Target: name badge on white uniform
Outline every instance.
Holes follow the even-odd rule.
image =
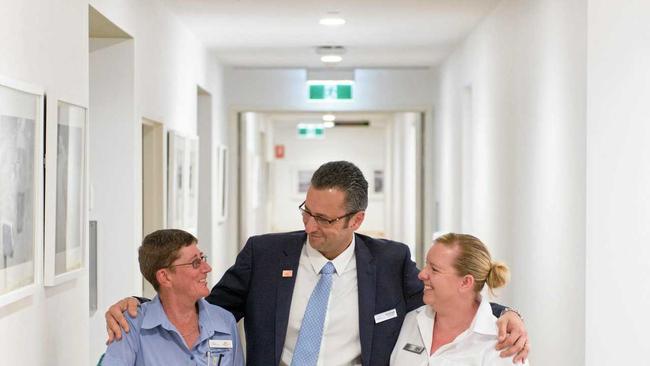
[[[404,350],[418,354],[421,354],[424,350],[425,348],[421,346],[412,344],[411,343],[407,343],[403,348],[403,350]]]
[[[230,349],[234,346],[232,340],[218,340],[210,339],[209,342],[209,347],[212,348],[225,348]]]
[[[391,309],[391,310],[381,313],[374,315],[375,323],[380,323],[390,319],[398,317],[397,316],[397,314],[396,309]]]

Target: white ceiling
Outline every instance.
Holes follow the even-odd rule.
[[[499,0],[274,0],[162,0],[188,27],[224,64],[247,67],[324,67],[315,51],[315,47],[325,45],[342,45],[347,51],[343,61],[337,67],[427,67],[438,63],[495,7]],[[336,12],[348,22],[339,27],[324,27],[317,22],[330,12]]]

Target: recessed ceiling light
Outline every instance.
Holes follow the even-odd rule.
[[[322,116],[322,120],[326,122],[331,122],[335,121],[336,117],[335,115],[331,114],[326,114]]]
[[[326,18],[321,18],[319,21],[320,24],[326,26],[340,26],[346,24],[346,23],[345,19],[338,17],[324,17]]]
[[[338,55],[324,55],[321,57],[321,61],[325,63],[337,63],[342,61],[342,56]]]

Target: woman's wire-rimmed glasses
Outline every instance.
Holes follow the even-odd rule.
[[[193,269],[198,269],[201,265],[203,263],[207,261],[207,256],[205,255],[201,255],[200,257],[193,260],[192,262],[179,264],[173,264],[167,267],[169,268],[181,266],[191,265]]]

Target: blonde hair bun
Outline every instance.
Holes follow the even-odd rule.
[[[491,289],[499,288],[505,286],[509,279],[509,271],[508,266],[501,262],[492,262],[490,270],[486,279],[487,286]]]

